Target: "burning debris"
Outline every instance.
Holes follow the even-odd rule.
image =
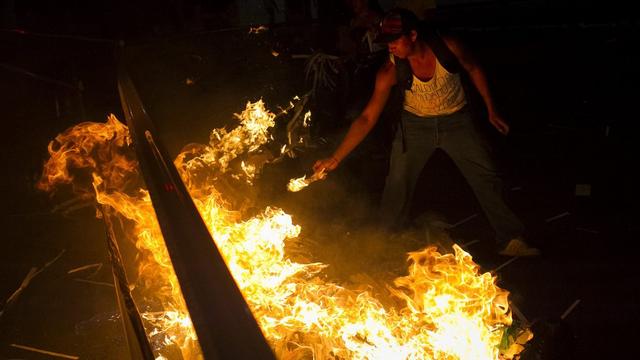
[[[287,189],[292,192],[296,192],[301,190],[306,187],[310,184],[316,181],[325,179],[327,174],[324,168],[322,170],[314,174],[310,177],[306,179],[306,175],[302,177],[293,179],[290,180],[287,186]]]
[[[325,280],[321,274],[327,265],[321,263],[293,261],[285,250],[285,244],[299,235],[302,230],[284,210],[268,207],[252,217],[233,207],[219,185],[231,177],[250,186],[264,164],[273,160],[263,153],[264,146],[273,139],[270,130],[275,124],[276,115],[266,110],[263,101],[247,104],[245,111],[235,115],[240,124],[232,130],[218,129],[212,131],[209,144],[188,146],[175,160],[176,166],[229,269],[277,357],[284,359],[509,359],[517,356],[512,344],[521,345],[525,338],[512,321],[508,300],[508,292],[496,286],[496,277],[489,272],[482,273],[469,254],[453,244],[454,253],[440,254],[434,246],[410,254],[407,274],[386,287],[396,300],[397,306],[385,306],[368,291],[353,289]],[[185,360],[199,357],[195,333],[147,192],[140,181],[136,161],[132,156],[128,128],[111,115],[105,123],[82,123],[57,136],[49,147],[50,158],[46,165],[39,187],[50,192],[65,184],[82,194],[91,193],[102,207],[110,208],[121,220],[122,230],[138,249],[137,301],[145,304],[145,326],[159,358],[168,358],[167,346],[179,347]],[[305,185],[324,177],[323,171],[307,179],[293,179]]]

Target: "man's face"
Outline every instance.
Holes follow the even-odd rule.
[[[387,44],[389,52],[395,56],[402,59],[407,58],[411,54],[415,40],[415,31],[413,31],[407,35],[403,35]]]

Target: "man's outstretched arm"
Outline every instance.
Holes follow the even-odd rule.
[[[382,111],[388,99],[392,86],[396,83],[395,68],[394,64],[389,61],[378,71],[376,78],[375,89],[368,103],[361,114],[352,123],[346,135],[331,157],[319,160],[314,164],[313,168],[315,172],[322,170],[330,171],[336,168],[339,164],[357,145],[361,143],[377,122]]]

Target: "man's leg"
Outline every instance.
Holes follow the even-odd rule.
[[[379,210],[379,224],[388,229],[395,229],[404,225],[408,217],[417,180],[425,164],[436,148],[435,139],[434,124],[432,120],[418,117],[405,112],[403,116],[404,131],[399,128],[394,138],[390,158],[389,172],[387,176]]]
[[[487,143],[476,130],[468,112],[463,110],[442,121],[442,127],[440,132],[441,146],[453,160],[471,187],[481,206],[486,216],[496,233],[496,239],[499,245],[504,245],[510,240],[523,235],[524,227],[522,223],[514,214],[505,203],[503,196],[502,182],[498,174]]]

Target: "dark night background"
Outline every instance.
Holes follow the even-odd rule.
[[[62,258],[34,279],[15,304],[0,317],[0,358],[45,359],[8,346],[15,343],[88,358],[117,359],[125,357],[117,323],[108,318],[116,309],[112,287],[74,281],[68,270],[96,262],[107,265],[91,280],[111,282],[104,237],[104,227],[88,206],[68,213],[53,210],[65,200],[36,191],[35,186],[47,156],[47,143],[66,128],[83,121],[103,122],[111,112],[124,121],[116,86],[117,60],[124,61],[169,152],[174,155],[188,142],[206,143],[210,130],[230,123],[233,114],[261,96],[272,110],[310,89],[304,77],[305,60],[291,55],[319,52],[334,53],[338,29],[348,23],[349,13],[342,0],[280,0],[42,1],[1,0],[0,5],[0,95],[4,128],[2,139],[2,246],[0,252],[0,306],[18,287],[31,267],[40,267],[64,250]],[[624,2],[580,1],[449,1],[437,1],[437,9],[424,14],[466,40],[486,69],[499,104],[513,130],[506,139],[488,132],[500,154],[507,200],[528,227],[530,241],[543,250],[542,258],[517,260],[499,273],[500,282],[527,317],[547,326],[538,333],[569,359],[634,358],[640,318],[637,254],[632,250],[638,237],[638,196],[633,125],[640,120],[637,110],[640,15]],[[299,159],[265,169],[262,200],[284,207],[300,223],[340,223],[343,228],[356,227],[361,219],[343,220],[354,209],[365,209],[377,199],[384,179],[386,160],[384,128],[378,129],[331,178],[295,195],[275,185],[307,171],[324,149],[303,154]],[[414,206],[415,218],[428,211],[440,213],[450,224],[481,211],[465,181],[446,157],[438,153],[428,164],[419,185]],[[462,242],[483,240],[469,249],[478,263],[487,271],[506,261],[493,253],[490,226],[481,215],[450,231],[453,238]],[[324,93],[311,102],[316,135],[329,138],[328,152],[347,124],[338,94]],[[558,322],[559,315],[578,298],[581,302],[565,321]],[[248,35],[249,25],[270,24],[269,32]],[[322,227],[309,225],[310,238]],[[340,249],[342,242],[320,245]],[[395,2],[379,1],[385,10]]]

